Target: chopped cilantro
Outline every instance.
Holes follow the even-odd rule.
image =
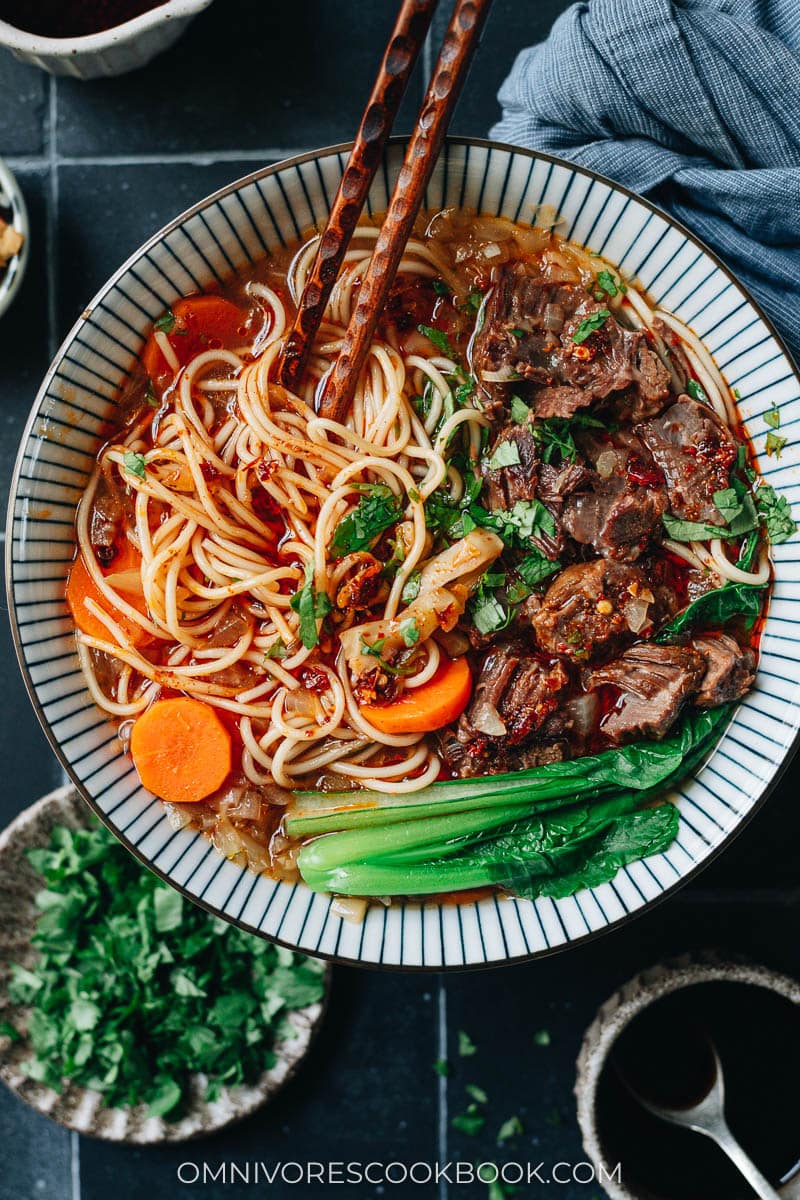
[[[399,632],[406,647],[411,647],[418,643],[420,638],[420,632],[419,627],[415,618],[409,617],[401,622],[399,626]]]
[[[465,1087],[467,1094],[475,1101],[480,1104],[488,1105],[488,1097],[485,1091],[475,1084],[467,1084]]]
[[[780,411],[774,401],[773,402],[770,409],[764,413],[764,422],[771,428],[777,430],[781,424],[781,420]]]
[[[458,1030],[458,1052],[460,1057],[472,1057],[476,1052],[476,1047],[467,1033],[462,1030]]]
[[[525,424],[530,416],[530,408],[519,396],[515,395],[512,397],[510,409],[512,420],[517,424]]]
[[[104,828],[94,823],[88,829],[54,827],[49,847],[28,851],[29,861],[45,882],[37,898],[36,960],[31,967],[13,966],[9,994],[13,1003],[32,1007],[26,1035],[32,1053],[21,1069],[26,1075],[59,1091],[64,1080],[101,1092],[105,1108],[145,1104],[151,1115],[173,1120],[183,1115],[198,1072],[206,1076],[206,1098],[214,1101],[224,1088],[253,1083],[275,1063],[274,1042],[289,1032],[287,1012],[319,1001],[324,993],[323,965],[230,926],[190,903],[138,863]]]
[[[505,1121],[501,1126],[497,1135],[497,1143],[501,1144],[516,1136],[520,1135],[524,1132],[521,1120],[516,1114]]]
[[[313,559],[306,564],[303,584],[290,599],[290,607],[300,616],[299,633],[303,646],[307,649],[312,649],[317,645],[319,638],[317,622],[331,611],[331,603],[326,593],[316,593],[314,580],[315,574]]]
[[[401,599],[404,604],[409,604],[419,596],[421,572],[416,569],[409,577],[406,581],[402,590]]]
[[[265,659],[270,660],[281,660],[287,658],[287,649],[282,638],[278,637],[269,647],[265,653]]]
[[[379,535],[398,521],[402,512],[402,501],[386,484],[362,485],[362,491],[369,487],[370,491],[362,497],[357,506],[343,517],[336,526],[329,547],[332,558],[341,558],[348,554],[367,549]]]
[[[487,464],[490,470],[497,470],[520,464],[520,457],[518,445],[511,437],[498,442]]]
[[[774,456],[779,459],[783,450],[788,443],[788,439],[770,431],[767,435],[765,443],[766,452],[768,456]]]
[[[458,1115],[453,1118],[451,1123],[453,1128],[466,1135],[472,1137],[476,1136],[483,1128],[485,1124],[485,1117],[477,1111],[477,1106],[471,1103],[466,1113]]]
[[[741,393],[739,389],[735,387],[733,390],[733,395],[736,400],[741,400]]]
[[[797,531],[797,525],[792,516],[790,505],[784,496],[779,496],[771,485],[762,482],[756,493],[756,504],[759,515],[764,522],[770,541],[774,544],[780,544],[788,540]]]
[[[437,1059],[433,1065],[433,1069],[436,1074],[441,1077],[448,1077],[450,1068],[447,1059]]]
[[[158,319],[154,321],[153,326],[154,330],[168,334],[173,332],[176,320],[174,312],[171,308],[167,308],[163,314]]]
[[[146,462],[143,454],[126,451],[123,455],[123,464],[125,472],[144,479],[146,474]]]
[[[580,344],[587,340],[589,336],[600,329],[611,315],[609,309],[603,308],[581,320],[575,332],[572,336],[572,341],[577,344]]]
[[[561,570],[561,563],[549,559],[535,547],[515,566],[515,570],[529,588],[533,588],[556,571]]]
[[[446,357],[454,361],[456,360],[456,355],[452,346],[446,333],[434,327],[419,325],[417,328],[419,332],[429,339],[436,348]]]
[[[624,294],[627,290],[627,286],[621,279],[616,278],[609,270],[605,269],[598,273],[597,279],[597,283],[600,289],[611,297],[615,297],[619,294]]]
[[[551,1045],[551,1037],[549,1031],[545,1029],[537,1031],[534,1035],[534,1045],[541,1047],[545,1047]]]
[[[512,335],[518,339],[522,339],[525,335],[526,331],[520,328],[512,328],[510,331]]]
[[[160,407],[161,403],[155,391],[152,379],[148,377],[147,385],[145,393],[145,402],[152,408],[157,409]]]
[[[442,279],[433,279],[432,286],[435,293],[440,296],[450,296],[450,288]]]

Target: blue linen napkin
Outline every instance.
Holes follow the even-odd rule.
[[[724,259],[770,315],[796,356],[800,360],[800,0],[590,0],[574,4],[557,20],[546,43],[523,50],[498,95],[504,115],[490,133],[496,139],[549,152],[607,176],[646,196],[690,227]]]

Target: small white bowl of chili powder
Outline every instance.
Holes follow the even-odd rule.
[[[84,79],[121,74],[144,65],[175,42],[195,15],[207,7],[212,0],[38,0],[34,5],[28,0],[0,0],[0,46],[6,47],[20,60],[31,63],[55,75],[67,75]]]

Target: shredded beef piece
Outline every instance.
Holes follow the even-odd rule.
[[[646,576],[636,567],[601,558],[588,563],[579,563],[567,568],[558,575],[547,591],[541,608],[531,619],[540,646],[547,652],[565,655],[577,661],[588,661],[596,651],[610,649],[640,633],[646,636],[650,622],[635,631],[630,628],[631,605],[646,604],[649,621],[655,619],[657,607]]]
[[[477,376],[490,400],[489,409],[492,418],[497,418],[512,395],[511,383],[533,399],[535,414],[540,417],[570,417],[579,409],[610,397],[623,398],[626,416],[637,421],[659,412],[669,394],[670,375],[641,332],[624,329],[612,314],[607,317],[601,327],[579,342],[573,340],[582,322],[603,310],[580,286],[550,282],[530,272],[524,263],[516,262],[502,266],[496,273],[493,291],[486,306],[483,326],[474,344],[473,361]]]
[[[561,662],[547,663],[518,643],[509,643],[491,648],[483,660],[472,701],[458,724],[458,738],[465,744],[481,738],[502,741],[516,746],[539,729],[558,706],[558,695],[567,684],[568,678]]]
[[[636,431],[648,448],[665,477],[670,510],[682,519],[720,526],[726,522],[713,501],[714,492],[728,488],[730,471],[736,459],[737,444],[726,426],[711,408],[682,395],[662,416],[639,425]]]
[[[754,682],[756,662],[754,652],[749,648],[743,648],[728,633],[715,637],[701,637],[692,639],[692,647],[704,660],[705,670],[695,702],[699,707],[716,707],[724,703],[738,699],[748,691]]]
[[[93,501],[89,526],[91,543],[99,562],[105,567],[111,566],[122,545],[126,526],[134,524],[134,506],[132,497],[114,475],[103,472],[100,477]]]
[[[539,466],[536,444],[534,440],[532,428],[529,424],[523,425],[512,424],[505,427],[495,440],[486,458],[483,470],[488,507],[492,510],[509,509],[519,500],[531,500],[536,497]],[[488,463],[496,452],[504,445],[514,446],[519,460],[518,464],[490,470]]]
[[[468,746],[460,742],[452,730],[443,730],[438,735],[439,750],[445,762],[454,775],[463,778],[508,773],[540,766],[548,763],[566,761],[570,756],[570,747],[567,741],[536,742],[528,746],[508,748],[494,744],[488,744],[478,749],[476,745]]]
[[[588,673],[585,683],[589,689],[609,684],[621,690],[616,706],[601,720],[601,732],[617,745],[639,737],[663,738],[675,722],[685,701],[697,691],[706,668],[702,655],[688,648],[643,643],[626,650],[622,656]]]
[[[581,447],[596,468],[601,455],[605,473],[586,472],[586,484],[579,495],[571,496],[564,507],[562,518],[565,529],[579,543],[592,546],[603,556],[628,561],[636,561],[659,526],[668,502],[662,476],[642,442],[627,431],[621,431],[603,441],[590,435],[581,439]]]

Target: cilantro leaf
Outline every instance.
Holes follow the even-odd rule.
[[[777,494],[771,485],[762,482],[756,493],[756,506],[759,514],[765,525],[770,541],[774,544],[780,544],[792,537],[797,530],[797,525],[792,515],[791,508],[785,497]]]
[[[519,449],[516,442],[513,439],[509,438],[504,440],[499,441],[491,456],[488,461],[488,468],[492,470],[498,470],[503,468],[520,464],[520,458]]]
[[[469,1035],[464,1030],[458,1030],[458,1052],[460,1057],[472,1057],[476,1052],[476,1047]]]
[[[315,587],[315,572],[313,559],[306,564],[303,584],[290,600],[290,607],[300,616],[299,633],[303,646],[307,649],[312,649],[317,645],[319,638],[317,622],[331,611],[331,602],[325,593],[317,593]]]
[[[589,336],[600,329],[611,315],[610,310],[602,308],[582,320],[572,336],[572,341],[577,344],[581,344],[588,339]]]
[[[419,595],[421,574],[420,570],[414,570],[406,581],[401,593],[401,599],[404,604],[409,604]]]
[[[779,435],[771,431],[767,435],[765,442],[766,453],[770,457],[774,455],[779,460],[782,452],[788,443],[788,438]]]
[[[426,326],[421,324],[417,326],[417,330],[431,341],[434,346],[439,350],[441,354],[455,362],[457,357],[446,333],[434,327]]]
[[[171,308],[167,308],[163,314],[157,319],[153,323],[154,330],[168,334],[172,333],[176,322],[175,314]]]
[[[126,473],[134,475],[144,480],[146,473],[146,462],[143,454],[125,451],[123,455],[123,466]]]
[[[510,412],[513,421],[517,424],[525,424],[530,416],[531,411],[527,404],[518,396],[514,395],[511,400]]]
[[[781,420],[780,411],[774,401],[773,401],[770,409],[764,413],[764,422],[772,429],[777,430],[781,424]]]
[[[518,1116],[514,1115],[504,1122],[499,1129],[497,1136],[497,1143],[501,1144],[514,1137],[520,1135],[524,1132],[521,1120]]]
[[[627,286],[622,280],[617,278],[608,270],[604,269],[597,275],[597,284],[601,290],[613,298],[620,294],[627,292]]]
[[[406,647],[411,647],[418,643],[420,638],[420,632],[419,627],[415,618],[409,617],[401,622],[398,628],[404,643]]]
[[[402,513],[402,501],[386,484],[364,485],[363,491],[368,486],[371,490],[362,497],[357,506],[343,517],[336,526],[328,548],[332,558],[341,558],[348,554],[367,549],[379,535],[398,521]]]

